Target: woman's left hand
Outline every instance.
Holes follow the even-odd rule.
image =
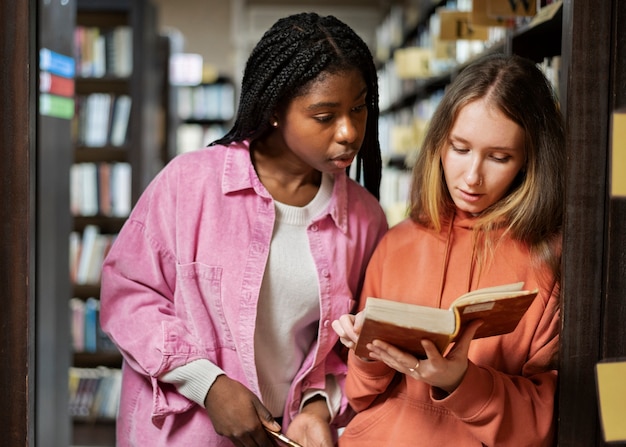
[[[329,424],[329,414],[327,404],[325,399],[321,398],[310,402],[305,405],[302,410],[290,423],[286,432],[286,436],[302,445],[304,447],[333,447],[333,440]]]
[[[371,359],[382,361],[390,367],[404,374],[450,393],[454,391],[462,381],[468,366],[468,354],[470,343],[477,329],[483,322],[473,321],[462,333],[445,357],[441,355],[432,341],[425,339],[421,341],[427,356],[426,359],[421,360],[408,353],[380,340],[376,340],[368,345]]]

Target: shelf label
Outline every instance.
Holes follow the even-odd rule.
[[[41,48],[39,58],[40,70],[49,72],[56,75],[68,78],[73,78],[75,74],[75,62],[73,58],[56,52],[46,48]]]
[[[72,98],[59,96],[46,93],[41,93],[39,99],[39,112],[41,115],[54,117],[64,119],[72,119],[74,115],[75,107],[74,99]]]

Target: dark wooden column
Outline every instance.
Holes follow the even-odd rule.
[[[609,191],[611,114],[617,100],[624,103],[625,52],[624,33],[617,32],[625,18],[623,0],[604,0],[596,2],[581,0],[565,0],[563,6],[563,24],[562,49],[566,97],[564,101],[568,153],[562,299],[563,329],[561,340],[561,359],[559,413],[559,446],[588,446],[603,445],[600,429],[594,368],[597,361],[606,357],[626,354],[626,328],[623,324],[625,295],[625,230],[626,225],[624,201],[610,198]]]
[[[34,310],[34,287],[32,283],[34,268],[34,249],[33,238],[35,225],[33,220],[34,198],[35,109],[34,104],[34,78],[33,74],[35,35],[35,0],[0,1],[0,110],[1,119],[0,132],[0,285],[1,304],[0,319],[0,357],[3,365],[0,369],[0,393],[3,403],[0,408],[0,446],[27,446],[34,437],[34,410],[33,405],[34,385]]]

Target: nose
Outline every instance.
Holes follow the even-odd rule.
[[[336,133],[336,138],[339,143],[344,144],[350,144],[355,142],[359,135],[359,127],[355,124],[351,118],[346,117],[338,121]]]
[[[478,186],[482,185],[483,181],[482,172],[482,164],[481,160],[476,157],[473,157],[469,168],[466,173],[465,177],[465,181],[468,186]]]

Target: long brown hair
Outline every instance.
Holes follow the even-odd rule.
[[[484,98],[522,128],[525,134],[526,162],[506,196],[479,214],[474,226],[476,238],[483,241],[483,252],[495,242],[490,238],[491,230],[504,228],[505,234],[529,247],[534,260],[548,264],[558,279],[560,270],[560,235],[563,217],[565,148],[562,116],[554,90],[541,71],[533,62],[518,56],[497,55],[484,57],[465,68],[451,83],[432,118],[412,175],[410,217],[415,221],[439,231],[443,220],[451,216],[455,208],[446,184],[441,163],[441,153],[448,144],[449,135],[460,110],[470,102]]]

